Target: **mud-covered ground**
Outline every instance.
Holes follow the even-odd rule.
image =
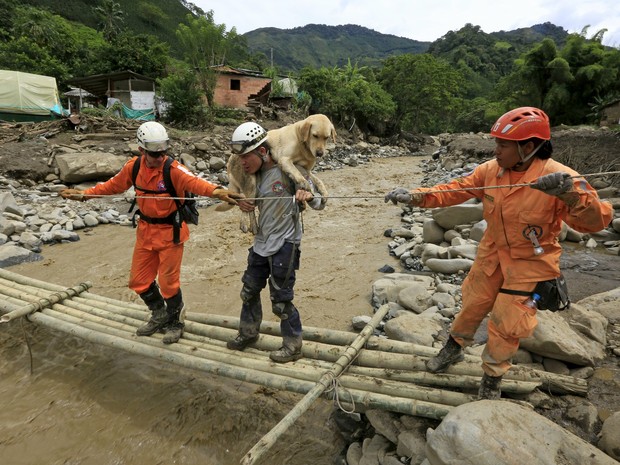
[[[47,464],[234,464],[291,409],[300,397],[172,366],[89,343],[17,320],[0,328],[0,397],[4,408],[0,409],[0,455],[3,463],[14,465]],[[296,300],[305,325],[347,330],[354,315],[371,315],[370,294],[372,282],[382,276],[378,269],[387,263],[398,268],[398,261],[389,256],[384,231],[400,224],[399,208],[383,202],[383,193],[396,186],[415,187],[422,176],[421,164],[429,157],[376,158],[364,165],[319,173],[333,197],[324,211],[304,213],[305,236],[302,245],[302,264],[296,287]],[[240,282],[251,237],[239,232],[237,212],[218,213],[211,207],[201,210],[200,224],[191,228],[192,237],[186,247],[182,273],[183,289],[188,311],[238,316]],[[71,287],[86,280],[94,283],[91,292],[123,300],[136,299],[126,285],[135,231],[128,227],[108,225],[81,232],[80,242],[44,247],[42,261],[10,267],[10,271]],[[321,400],[297,422],[269,454],[271,463],[331,464],[345,446],[329,416],[333,406]],[[597,252],[588,253],[576,245],[567,250],[565,268],[573,300],[617,287],[620,282],[619,258]],[[29,349],[32,353],[34,373],[30,373]],[[120,203],[117,210],[124,211],[128,204]]]

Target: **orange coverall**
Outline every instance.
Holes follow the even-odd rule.
[[[180,234],[180,244],[173,243],[173,226],[168,224],[150,224],[140,219],[138,224],[128,287],[139,294],[145,292],[157,276],[162,296],[168,298],[175,296],[180,288],[180,273],[184,244],[189,238],[189,229],[186,223],[182,223]],[[163,172],[163,166],[156,168],[147,167],[145,157],[141,157],[142,161],[136,180],[136,185],[147,190],[160,191],[162,199],[152,198],[160,195],[136,191],[138,209],[150,218],[164,218],[177,210],[176,204],[165,191]],[[211,196],[214,190],[219,186],[197,177],[184,166],[174,160],[170,167],[170,176],[178,196],[182,196],[186,190],[200,196]],[[134,157],[126,163],[119,173],[107,181],[84,191],[84,195],[110,195],[124,192],[132,186],[132,168],[138,157]]]
[[[519,339],[531,336],[537,324],[536,311],[523,305],[526,297],[498,292],[500,288],[531,292],[538,282],[559,277],[561,248],[558,239],[563,221],[576,230],[583,232],[597,232],[605,228],[613,217],[613,209],[610,203],[600,201],[596,192],[583,178],[574,178],[572,184],[579,201],[570,208],[559,198],[527,186],[425,194],[420,207],[441,207],[459,204],[474,197],[482,200],[483,216],[487,223],[487,229],[480,243],[475,261],[462,287],[462,308],[452,324],[451,335],[462,346],[471,345],[476,330],[489,311],[488,340],[482,356],[482,368],[489,376],[501,376],[511,367],[510,360],[518,349]],[[579,173],[553,160],[536,158],[524,173],[507,170],[499,179],[500,167],[495,159],[478,166],[471,174],[445,184],[411,191],[419,192],[515,184],[530,183],[547,174],[562,171],[574,176]],[[527,234],[533,229],[545,253],[535,256],[533,245]]]

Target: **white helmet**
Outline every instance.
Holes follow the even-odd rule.
[[[255,149],[267,140],[267,133],[265,129],[256,123],[252,122],[246,122],[237,127],[232,136],[232,139],[230,143],[232,151],[236,154],[243,155]]]
[[[137,131],[137,138],[138,146],[150,152],[162,152],[167,150],[169,146],[169,138],[166,129],[159,123],[153,121],[149,121],[142,124]]]

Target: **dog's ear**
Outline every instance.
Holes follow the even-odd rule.
[[[303,121],[303,123],[300,128],[300,132],[301,140],[302,140],[307,143],[310,139],[312,127],[312,123],[308,121]]]
[[[337,137],[336,131],[334,126],[332,124],[331,129],[331,136],[333,140],[334,143],[336,143],[336,135]]]

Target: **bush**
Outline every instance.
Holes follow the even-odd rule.
[[[209,120],[209,112],[207,112],[203,103],[203,96],[198,86],[195,73],[189,70],[185,70],[180,72],[176,72],[165,78],[159,80],[160,92],[166,104],[165,113],[162,115],[165,122],[179,127],[197,127],[205,126]]]

